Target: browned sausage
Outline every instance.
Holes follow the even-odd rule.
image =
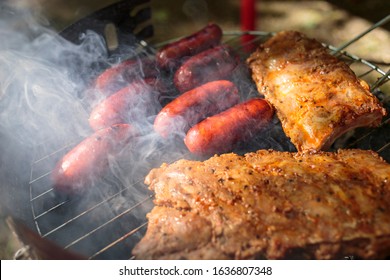
[[[132,58],[124,61],[112,67],[107,69],[98,76],[95,81],[95,89],[94,94],[98,94],[100,98],[100,96],[106,97],[114,93],[124,87],[137,78],[143,78],[154,77],[159,74],[157,67],[156,62],[154,58],[146,57],[136,59],[138,58]],[[94,100],[97,98],[93,98]]]
[[[188,132],[184,140],[187,147],[192,153],[199,155],[211,155],[217,153],[222,153],[231,151],[238,142],[244,141],[261,130],[269,124],[272,118],[274,111],[271,105],[263,99],[259,98],[255,98],[239,104],[227,110],[206,119],[192,127]]]
[[[233,75],[235,70],[240,62],[238,55],[228,46],[224,45],[220,45],[204,51],[198,54],[193,56],[181,65],[174,75],[174,83],[176,87],[180,92],[184,92],[201,85],[202,84],[213,80],[230,79]]]
[[[115,156],[131,141],[135,141],[138,134],[137,130],[133,126],[126,124],[118,124],[98,131],[86,138],[65,155],[56,165],[52,173],[53,186],[56,191],[63,194],[71,194],[81,193],[104,175],[108,170],[109,166],[108,155]]]
[[[222,36],[222,31],[220,27],[216,24],[210,23],[205,27],[197,32],[191,35],[169,44],[163,47],[157,52],[156,56],[157,62],[160,68],[168,70],[171,69],[176,69],[182,62],[186,57],[191,56],[209,48],[217,45],[220,43]]]
[[[159,93],[150,86],[144,82],[138,81],[132,83],[99,103],[92,111],[89,118],[89,125],[95,130],[110,126],[114,124],[123,123],[131,123],[141,121],[149,117],[157,114],[161,107],[159,101]]]
[[[222,111],[238,103],[240,99],[237,88],[231,81],[224,80],[207,83],[181,95],[165,106],[157,115],[154,124],[154,129],[164,138],[166,138],[173,134],[180,133],[185,133],[192,126],[208,116]]]

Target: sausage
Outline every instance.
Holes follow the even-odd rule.
[[[185,92],[202,84],[211,81],[225,79],[230,79],[233,75],[235,70],[240,62],[238,55],[233,50],[233,49],[226,45],[220,45],[204,51],[198,54],[193,56],[181,65],[174,75],[174,83],[177,89],[181,92]]]
[[[98,76],[95,81],[95,94],[104,95],[102,96],[106,97],[116,92],[127,85],[135,79],[140,78],[156,77],[159,73],[156,63],[155,59],[150,57],[144,57],[142,58],[132,58],[124,61],[112,67],[107,69]]]
[[[227,110],[206,119],[197,124],[190,129],[184,138],[184,142],[191,153],[198,155],[210,155],[218,153],[222,153],[231,151],[237,143],[247,140],[253,135],[259,132],[270,123],[274,112],[273,107],[264,99],[258,98],[254,98],[236,105]]]
[[[216,114],[236,104],[240,101],[240,98],[237,87],[231,82],[226,80],[221,80],[208,83],[184,93],[166,105],[157,115],[154,122],[154,130],[164,138],[169,138],[172,134],[181,133],[185,133],[189,128],[203,119],[213,114]]]
[[[113,124],[138,122],[144,120],[149,117],[156,115],[161,108],[159,101],[159,93],[150,86],[144,82],[137,81],[132,83],[126,87],[122,89],[105,99],[92,109],[89,119],[89,123],[92,129],[96,130],[113,125]]]
[[[163,47],[157,52],[156,57],[157,63],[160,68],[167,70],[173,69],[177,69],[186,57],[191,56],[216,45],[220,44],[222,36],[222,31],[220,27],[216,24],[210,23],[205,27],[197,32],[172,43],[168,44]]]
[[[66,154],[56,165],[51,174],[54,190],[58,193],[69,195],[81,193],[104,176],[109,169],[109,156],[116,156],[128,144],[132,141],[135,142],[139,132],[132,126],[128,124],[118,124],[98,131],[86,138]]]

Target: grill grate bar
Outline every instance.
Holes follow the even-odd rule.
[[[140,183],[144,180],[140,179],[141,180],[137,180],[128,186],[122,189],[118,192],[106,198],[100,202],[95,204],[90,208],[86,210],[66,221],[60,225],[43,234],[37,222],[38,219],[46,215],[64,205],[71,200],[67,200],[56,205],[41,213],[37,215],[34,210],[33,203],[31,203],[33,215],[39,232],[42,237],[47,237],[82,217],[115,198],[127,191],[131,188]],[[31,202],[35,201],[38,197],[42,197],[46,194],[52,191],[54,189],[51,189],[33,198],[31,198]],[[32,189],[31,182],[34,182],[38,180],[38,178],[30,180],[30,197],[32,197],[31,193]],[[52,172],[48,172],[43,175],[38,177],[41,179],[50,174]],[[51,153],[52,156],[64,149],[60,149],[55,152]],[[40,159],[34,162],[42,161]],[[114,221],[116,218],[115,216],[112,220]],[[185,156],[189,154],[189,153],[182,155]],[[45,158],[51,157],[49,156],[45,156]],[[75,240],[74,243],[79,242]],[[144,201],[143,203],[147,200]]]
[[[243,44],[240,42],[240,45],[236,48],[238,49],[242,49],[249,45],[262,40],[265,38],[270,37],[275,34],[274,32],[270,32],[252,31],[240,32],[234,31],[230,31],[232,32],[224,32],[224,36],[226,36],[231,37],[223,42],[227,44],[232,42],[236,40],[236,42],[240,40],[241,36],[246,35],[251,35],[255,36],[253,39],[249,40]]]
[[[375,89],[376,88],[377,88],[382,85],[388,81],[389,81],[390,77],[390,68],[384,75],[373,84],[371,88]]]
[[[45,177],[51,174],[52,171],[50,171],[46,173],[30,181],[29,184],[32,184]]]
[[[382,152],[388,148],[390,147],[390,142],[384,145],[384,146],[377,150],[378,153]]]
[[[341,54],[355,61],[355,62],[359,62],[373,69],[382,75],[386,75],[386,72],[377,66],[368,61],[357,56],[349,53],[345,51],[340,51],[340,55]],[[322,44],[331,50],[333,51],[337,49],[336,47],[330,45],[324,44]]]
[[[140,180],[129,186],[123,189],[109,197],[96,204],[90,208],[84,211],[65,222],[63,223],[59,226],[51,230],[43,235],[43,237],[46,237],[67,225],[71,223],[85,215],[91,212],[100,206],[101,206],[113,199],[121,194],[125,191],[129,189],[133,186],[141,182],[141,180]],[[52,208],[38,216],[42,216],[47,213],[62,205],[70,201],[66,201]]]
[[[389,15],[378,22],[373,25],[365,31],[360,34],[349,41],[345,43],[331,52],[333,53],[331,54],[335,55],[341,51],[342,50],[349,46],[363,37],[373,30],[385,24],[390,21],[390,15]]]
[[[78,143],[75,141],[70,143],[66,145],[65,145],[58,149],[38,159],[33,162],[33,164],[36,164],[46,159],[50,158],[56,154],[57,154],[67,149],[68,148],[72,147],[75,143]]]
[[[46,191],[34,197],[30,200],[32,202],[44,196],[53,191],[53,188],[51,188]]]
[[[52,211],[55,211],[53,210],[57,209],[68,202],[69,201],[64,201],[60,203],[59,203],[56,205],[50,208],[46,211],[45,211],[40,214],[36,215],[34,218],[35,221]],[[47,234],[43,235],[43,237],[47,236],[45,235]]]
[[[374,69],[370,68],[372,69],[370,69],[363,73],[358,75],[358,78],[362,78],[366,76],[374,71]]]
[[[64,247],[66,250],[79,242],[84,239],[101,229],[107,225],[113,222],[126,214],[130,213],[133,210],[147,201],[153,198],[153,195],[150,195],[143,200],[137,203],[132,207],[129,208],[118,215],[114,217],[106,222],[100,225],[79,238],[73,241]]]
[[[353,142],[349,144],[348,144],[347,148],[353,147],[355,145],[371,135],[375,132],[375,130],[371,130],[357,139]],[[378,128],[380,128],[390,123],[390,117],[389,117],[383,121],[379,126]],[[384,147],[383,147],[379,149],[375,151],[378,152],[385,150]],[[387,145],[386,143],[385,146]]]
[[[88,259],[92,259],[103,253],[111,248],[116,245],[128,238],[134,234],[135,234],[140,230],[146,226],[147,226],[148,222],[145,222],[138,227],[132,230],[119,238],[105,247],[100,250],[89,257]]]
[[[36,215],[35,206],[34,208],[34,203],[32,201],[32,197],[33,197],[31,184],[29,184],[29,189],[30,201],[30,205],[35,225],[37,229],[38,234],[42,236],[42,233],[39,224],[35,219]],[[34,168],[34,165],[31,166],[30,175],[30,181],[32,181]]]

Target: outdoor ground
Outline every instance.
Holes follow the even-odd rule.
[[[289,29],[299,30],[326,43],[338,46],[351,39],[390,13],[390,6],[388,0],[342,0],[320,1],[265,1],[261,0],[256,2],[257,17],[255,29],[265,31],[277,31]],[[155,29],[155,37],[152,42],[158,42],[188,34],[202,27],[209,21],[213,21],[221,25],[224,30],[239,30],[239,0],[152,0],[153,22]],[[47,19],[47,23],[55,30],[60,30],[76,20],[116,1],[109,0],[9,0],[14,5],[21,7],[28,7],[34,10],[43,17]],[[372,32],[347,49],[350,52],[380,65],[385,69],[389,69],[390,61],[390,22],[383,27]],[[5,213],[1,213],[0,206],[0,259],[8,259],[13,258],[14,253],[20,246],[8,229],[4,222]],[[5,1],[0,1],[0,5]]]

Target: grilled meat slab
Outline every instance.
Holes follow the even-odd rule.
[[[149,173],[145,181],[155,193],[155,207],[148,215],[148,228],[144,237],[132,251],[136,259],[253,259],[257,258],[278,259],[334,259],[352,256],[368,259],[384,258],[390,254],[390,165],[372,151],[354,150],[341,150],[336,153],[325,152],[311,153],[294,153],[265,150],[259,151],[241,156],[232,153],[213,157],[203,162],[199,161],[180,160],[170,165],[165,164]]]
[[[385,109],[381,106],[376,97],[369,92],[368,86],[365,82],[358,79],[346,63],[329,54],[328,50],[317,41],[306,37],[302,33],[291,31],[284,31],[277,34],[262,45],[248,58],[247,62],[252,72],[252,77],[256,84],[259,92],[274,106],[286,134],[299,151],[306,150],[325,150],[341,135],[347,131],[357,127],[379,125],[382,118],[385,114]]]

